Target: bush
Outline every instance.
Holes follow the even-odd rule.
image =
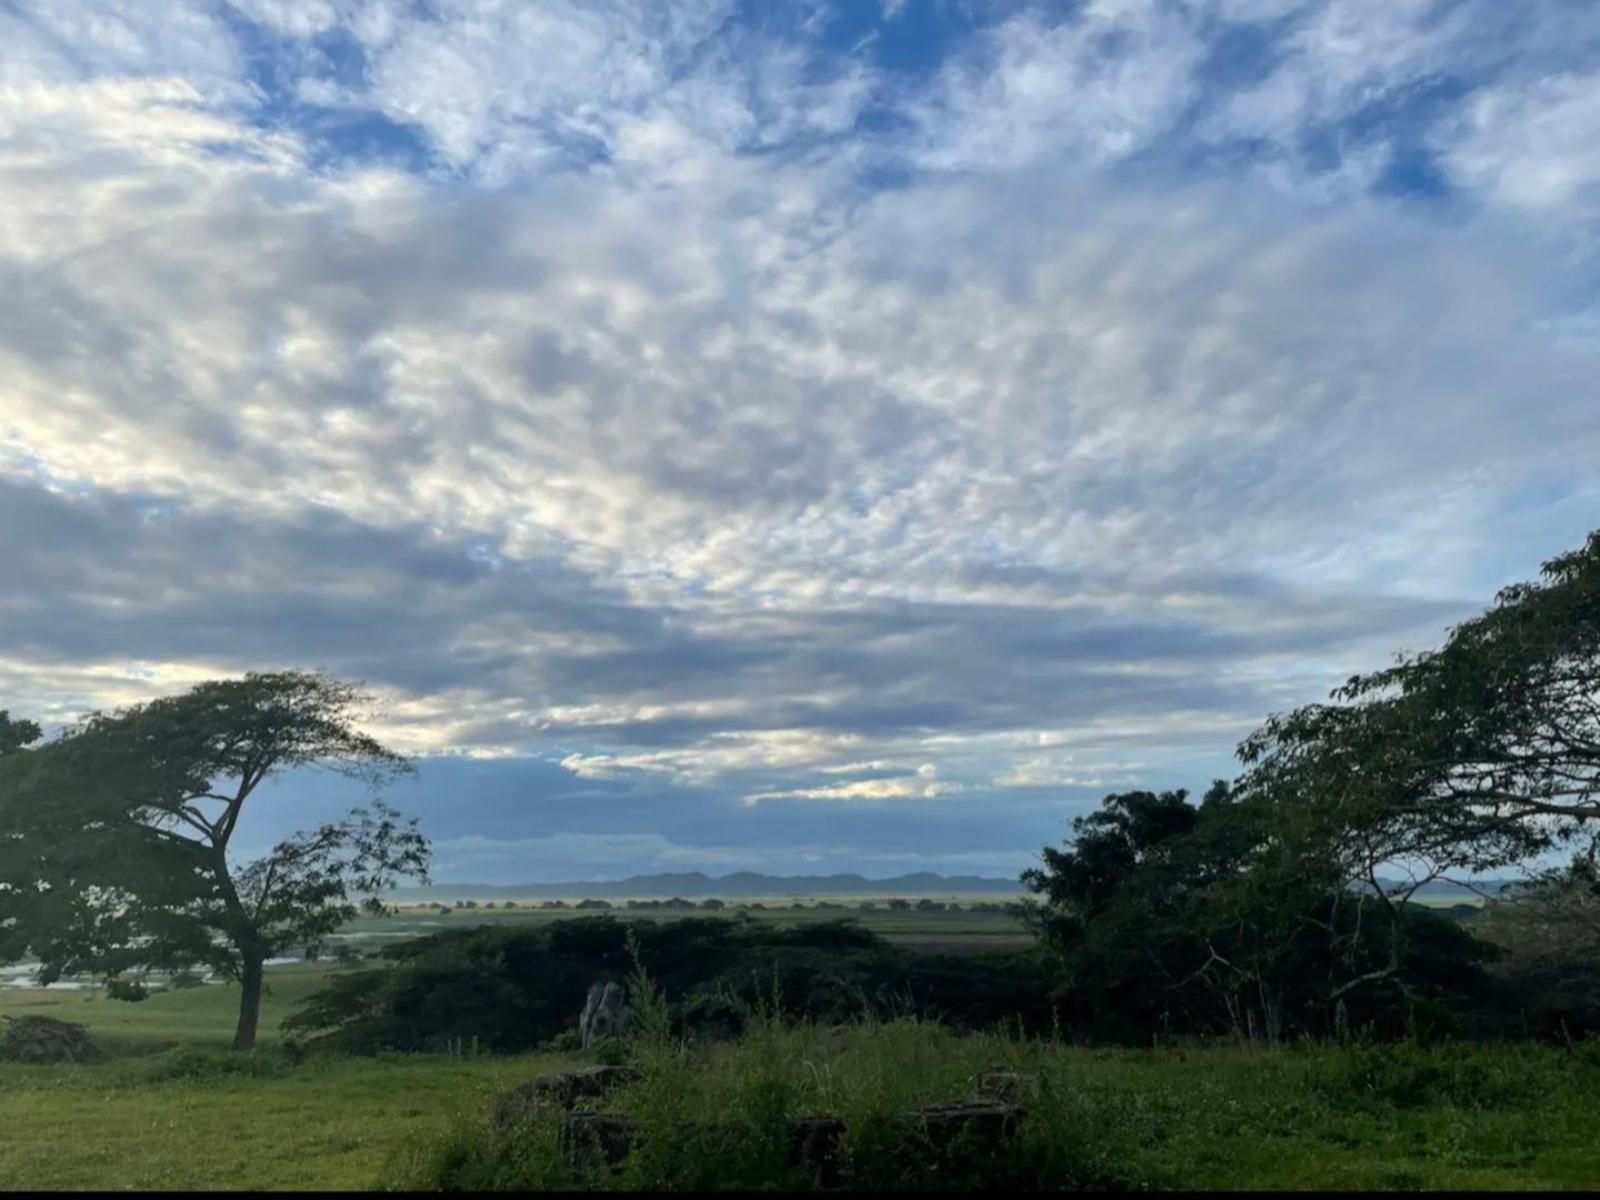
[[[180,1046],[150,1060],[144,1067],[143,1077],[148,1083],[180,1080],[197,1083],[245,1078],[278,1078],[288,1073],[289,1064],[283,1056],[267,1050],[258,1050],[246,1053],[210,1051],[188,1046]]]
[[[1531,1085],[1524,1061],[1508,1059],[1503,1047],[1450,1043],[1427,1045],[1411,1042],[1386,1044],[1358,1043],[1336,1054],[1323,1055],[1314,1082],[1319,1091],[1338,1104],[1368,1110],[1375,1108],[1412,1109],[1441,1105],[1467,1110],[1501,1108],[1527,1099]]]
[[[636,925],[640,953],[671,1004],[680,1034],[699,1021],[701,1035],[764,1002],[776,988],[784,1014],[830,1024],[856,1019],[867,1012],[940,1014],[963,1028],[1020,1021],[1033,1030],[1049,1027],[1051,974],[1042,958],[1020,951],[968,956],[926,956],[900,950],[852,922],[828,922],[791,929],[707,917]],[[556,1037],[580,1012],[592,983],[625,980],[631,970],[627,922],[606,916],[553,922],[540,928],[490,927],[446,931],[384,949],[390,967],[332,977],[283,1027],[357,1053],[383,1048],[427,1050],[455,1038],[479,1037],[490,1052],[521,1052]]]

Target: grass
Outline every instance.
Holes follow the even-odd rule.
[[[293,1068],[265,1052],[242,1070],[229,1070],[239,1059],[192,1053],[68,1068],[0,1068],[0,1176],[7,1189],[36,1190],[122,1189],[201,1190],[230,1189],[291,1190],[370,1190],[388,1162],[408,1144],[434,1135],[489,1103],[493,1094],[553,1065],[549,1058],[466,1060],[437,1056],[310,1062]]]
[[[116,1056],[156,1053],[178,1046],[224,1049],[232,1043],[240,994],[233,986],[206,986],[158,993],[143,1002],[129,1003],[107,999],[101,989],[74,991],[17,988],[0,990],[0,1016],[34,1013],[86,1025],[103,1048]],[[300,964],[269,969],[260,1025],[262,1045],[276,1043],[278,1024],[301,1000],[320,988],[332,969],[327,964]]]
[[[1035,1189],[1574,1189],[1600,1185],[1600,1150],[1591,1134],[1600,1112],[1600,1054],[1529,1045],[1314,1048],[1269,1052],[1219,1047],[1111,1051],[979,1035],[960,1039],[934,1024],[907,1021],[855,1028],[841,1039],[818,1028],[765,1026],[740,1043],[689,1053],[663,1048],[645,1052],[646,1080],[607,1103],[644,1121],[647,1136],[620,1176],[574,1176],[560,1159],[553,1123],[500,1137],[469,1121],[405,1153],[387,1178],[393,1186],[513,1190],[580,1187],[678,1190],[804,1186],[805,1178],[784,1173],[782,1128],[790,1117],[831,1112],[849,1123],[842,1152],[856,1187],[891,1189],[954,1184]],[[968,1097],[977,1074],[1000,1066],[1036,1076],[1024,1122],[1004,1156],[940,1163],[933,1147],[907,1148],[890,1118],[907,1107]],[[717,1140],[720,1128],[738,1130],[737,1138]]]
[[[81,992],[22,990],[0,992],[0,1014],[37,1013],[86,1024],[111,1056],[106,1062],[53,1068],[0,1063],[0,1179],[7,1190],[129,1189],[196,1190],[229,1189],[370,1189],[388,1162],[408,1144],[435,1135],[488,1104],[495,1093],[561,1062],[549,1056],[471,1059],[431,1056],[314,1060],[292,1067],[276,1052],[277,1024],[302,996],[319,987],[328,967],[299,966],[271,969],[262,1022],[262,1049],[251,1056],[228,1055],[239,996],[235,988],[209,987],[159,993],[132,1005]]]
[[[644,1083],[609,1102],[666,1132],[617,1179],[575,1181],[556,1152],[552,1128],[534,1128],[509,1141],[488,1134],[487,1115],[497,1092],[568,1061],[552,1055],[474,1059],[429,1055],[313,1060],[292,1067],[274,1048],[277,1020],[328,973],[325,967],[273,969],[260,1053],[240,1057],[221,1053],[231,1036],[237,992],[214,987],[158,994],[136,1005],[70,992],[0,992],[0,1013],[38,1012],[86,1023],[114,1055],[105,1063],[59,1067],[0,1066],[0,1178],[8,1189],[368,1189],[378,1185],[705,1187],[786,1183],[769,1134],[792,1115],[834,1113],[850,1122],[844,1151],[862,1183],[894,1187],[930,1182],[897,1162],[889,1115],[910,1106],[965,1098],[981,1071],[1005,1066],[1037,1076],[1027,1119],[1005,1162],[981,1164],[1013,1185],[1259,1189],[1568,1189],[1600,1186],[1600,1046],[1305,1047],[1269,1053],[1226,1047],[1100,1049],[994,1035],[957,1037],[935,1024],[907,1021],[860,1025],[842,1033],[763,1020],[743,1041],[688,1050],[664,1042],[639,1048],[648,1070]],[[706,1130],[728,1122],[750,1135],[724,1145],[692,1132],[689,1121]]]

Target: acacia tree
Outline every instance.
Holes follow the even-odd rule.
[[[45,982],[68,973],[93,972],[119,983],[153,969],[177,970],[203,964],[241,985],[234,1049],[249,1050],[255,1044],[266,961],[292,947],[318,948],[328,935],[363,909],[384,911],[380,895],[402,877],[428,878],[429,844],[416,826],[379,801],[319,828],[294,834],[257,861],[238,863],[229,854],[244,809],[264,781],[287,769],[327,770],[377,787],[414,770],[409,762],[356,728],[367,698],[358,686],[308,672],[277,672],[204,683],[181,695],[92,716],[47,744],[0,757],[0,903],[1,952],[15,957],[22,946],[40,959]]]
[[[1536,854],[1574,841],[1600,819],[1600,534],[1597,530],[1583,548],[1545,562],[1539,580],[1505,588],[1487,612],[1452,629],[1441,649],[1403,658],[1386,670],[1353,677],[1325,703],[1274,716],[1240,746],[1245,788],[1292,799],[1328,849],[1344,858],[1351,875],[1377,885],[1379,866],[1420,863],[1421,879],[1452,870],[1482,870],[1523,862]]]

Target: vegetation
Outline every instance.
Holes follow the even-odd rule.
[[[433,1049],[472,1036],[497,1053],[527,1050],[572,1029],[591,983],[627,980],[635,965],[629,939],[674,1000],[673,1017],[680,1031],[702,1037],[738,1032],[776,988],[784,1012],[829,1023],[853,1020],[867,1011],[939,1015],[962,1028],[1004,1021],[1040,1030],[1051,1024],[1051,979],[1046,961],[1029,950],[964,957],[918,954],[898,948],[850,921],[814,923],[791,927],[706,917],[631,923],[604,915],[519,926],[451,930],[383,950],[389,966],[337,976],[290,1018],[285,1027],[326,1046],[356,1052]]]
[[[608,1097],[603,1108],[638,1118],[644,1135],[619,1175],[574,1171],[562,1155],[556,1114],[497,1134],[482,1111],[399,1155],[384,1179],[391,1188],[459,1190],[817,1188],[817,1176],[786,1165],[786,1123],[795,1117],[828,1113],[846,1121],[840,1156],[846,1184],[876,1191],[956,1186],[1032,1189],[1438,1188],[1543,1189],[1590,1186],[1600,1173],[1591,1124],[1600,1111],[1600,1057],[1589,1044],[1576,1051],[1528,1045],[1311,1045],[1276,1051],[1222,1048],[1093,1049],[994,1033],[959,1037],[936,1024],[905,1019],[855,1026],[842,1038],[816,1025],[760,1021],[738,1042],[686,1049],[671,1042],[638,1047],[646,1078]],[[1000,1066],[1033,1076],[1023,1098],[1028,1114],[999,1154],[963,1156],[956,1147],[937,1153],[893,1118],[909,1108],[970,1096],[977,1075]]]
[[[342,941],[341,971],[307,968],[266,978],[264,958],[276,948],[320,945],[359,911],[352,897],[427,868],[427,841],[383,807],[286,842],[262,863],[234,868],[226,850],[242,804],[273,769],[319,762],[379,782],[407,764],[354,729],[355,689],[311,675],[252,676],[90,720],[43,746],[36,725],[0,715],[0,957],[38,954],[49,977],[92,968],[109,981],[103,992],[0,995],[0,1014],[28,1012],[84,1024],[110,1060],[61,1066],[0,1064],[0,1173],[24,1186],[387,1185],[439,1189],[815,1187],[824,1181],[789,1153],[789,1121],[825,1113],[845,1121],[837,1168],[853,1187],[1117,1188],[1182,1187],[1549,1188],[1593,1185],[1600,1171],[1592,1130],[1600,1104],[1600,542],[1599,534],[1450,633],[1443,647],[1351,681],[1324,703],[1273,717],[1239,748],[1245,771],[1192,803],[1185,791],[1113,793],[1024,877],[1035,945],[999,954],[919,955],[817,905],[634,899],[621,920],[602,899],[513,911],[462,899],[449,929],[386,947],[375,967]],[[614,980],[629,990],[631,1037],[602,1039],[586,1060],[643,1068],[601,1104],[639,1122],[639,1136],[617,1175],[571,1164],[553,1110],[502,1129],[488,1123],[495,1091],[573,1058],[574,1022],[590,986]],[[908,1108],[969,1098],[977,1075],[1000,1066],[1023,1074],[1020,1123],[1001,1148],[979,1154],[959,1138],[937,1145],[901,1118]],[[1521,865],[1558,851],[1571,863],[1447,912],[1417,902],[1425,881]],[[934,898],[886,900],[883,922],[1011,921],[1007,912],[953,914]],[[219,1055],[237,1002],[233,1047],[250,1047],[262,1007],[290,1039],[247,1055]],[[184,972],[202,964],[235,981],[239,996]],[[246,1104],[256,1119],[243,1139],[228,1112]],[[195,1135],[226,1149],[197,1162]],[[151,987],[150,964],[169,967],[168,987]]]
[[[240,983],[235,1049],[255,1045],[265,962],[291,947],[314,947],[358,912],[357,895],[374,911],[384,910],[376,896],[402,877],[427,875],[428,844],[415,827],[381,804],[287,839],[262,859],[241,865],[229,860],[229,847],[244,807],[261,783],[282,769],[313,766],[379,784],[411,769],[407,762],[354,727],[363,696],[356,687],[314,674],[287,672],[205,683],[177,696],[90,717],[46,746],[23,749],[38,738],[38,728],[5,722],[0,759],[0,949],[0,962],[30,953],[40,959],[42,980],[91,971],[113,979],[157,967],[178,970],[202,964]],[[120,985],[121,995],[137,1000],[146,990],[137,980]]]
[[[1042,866],[1024,877],[1037,896],[1030,918],[1061,963],[1057,993],[1073,1025],[1098,1037],[1147,1041],[1152,1034],[1200,1033],[1276,1044],[1290,1035],[1332,1036],[1352,1028],[1391,1037],[1410,1032],[1461,1031],[1494,1005],[1495,988],[1483,966],[1495,952],[1451,919],[1423,908],[1398,908],[1382,897],[1344,893],[1336,871],[1301,854],[1293,843],[1278,836],[1255,796],[1237,794],[1219,781],[1196,807],[1180,792],[1112,794],[1098,812],[1074,821],[1071,847],[1045,849]]]

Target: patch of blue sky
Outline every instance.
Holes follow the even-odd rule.
[[[302,86],[308,82],[325,85],[330,95],[360,97],[366,89],[367,63],[359,42],[346,30],[336,28],[307,39],[289,37],[249,19],[226,4],[218,12],[233,37],[246,71],[246,81],[257,95],[256,103],[241,114],[244,120],[260,128],[292,128],[302,140],[312,166],[322,169],[348,163],[381,164],[420,173],[431,163],[432,152],[420,131],[359,103],[325,103],[307,98]],[[214,152],[224,155],[247,154],[248,148],[219,145]]]

